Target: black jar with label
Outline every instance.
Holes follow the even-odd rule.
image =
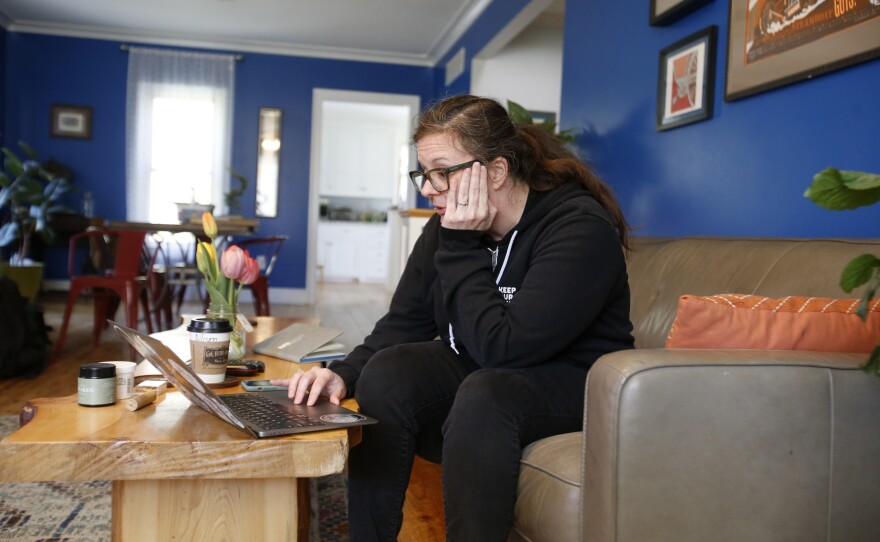
[[[105,406],[114,404],[115,400],[116,380],[116,366],[108,363],[92,363],[80,366],[78,382],[78,404],[84,406]]]

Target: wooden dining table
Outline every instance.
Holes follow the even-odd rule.
[[[77,396],[31,399],[22,411],[23,425],[0,442],[0,482],[73,481],[112,480],[112,540],[118,541],[217,540],[306,541],[309,524],[308,478],[343,472],[350,447],[360,440],[360,428],[339,429],[272,438],[255,438],[194,405],[172,388],[154,403],[133,412],[126,410],[121,402],[105,407],[78,406]],[[254,331],[247,337],[250,345],[295,322],[318,324],[318,320],[275,317],[256,317]],[[266,356],[248,355],[249,359],[263,360],[266,369],[262,375],[242,378],[288,378],[303,365]],[[214,390],[218,393],[243,392],[239,385]],[[353,399],[342,404],[356,411]]]
[[[173,223],[157,223],[109,220],[104,220],[104,227],[108,229],[122,229],[155,232],[188,233],[199,235],[203,234],[203,225],[199,222]],[[249,236],[256,233],[259,223],[256,219],[225,219],[217,217],[215,221],[218,229],[218,235],[235,236]]]

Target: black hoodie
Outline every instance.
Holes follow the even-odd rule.
[[[547,362],[558,362],[582,367],[586,371],[602,354],[633,347],[632,325],[629,319],[630,300],[624,253],[610,216],[581,184],[568,184],[548,192],[531,190],[521,220],[497,245],[482,232],[442,228],[439,214],[432,217],[414,246],[391,302],[389,312],[379,320],[371,334],[343,360],[332,363],[330,368],[344,379],[349,396],[354,393],[357,377],[373,353],[392,345],[441,339],[461,356],[469,357],[482,367],[528,367]]]

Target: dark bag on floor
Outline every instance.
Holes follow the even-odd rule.
[[[37,376],[43,369],[48,357],[47,347],[49,343],[41,307],[28,303],[20,294],[15,282],[7,277],[0,277],[0,378],[23,376],[30,378]]]

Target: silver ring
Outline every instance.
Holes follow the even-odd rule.
[[[468,202],[466,201],[465,202],[461,202],[457,204],[460,206],[468,206]]]

